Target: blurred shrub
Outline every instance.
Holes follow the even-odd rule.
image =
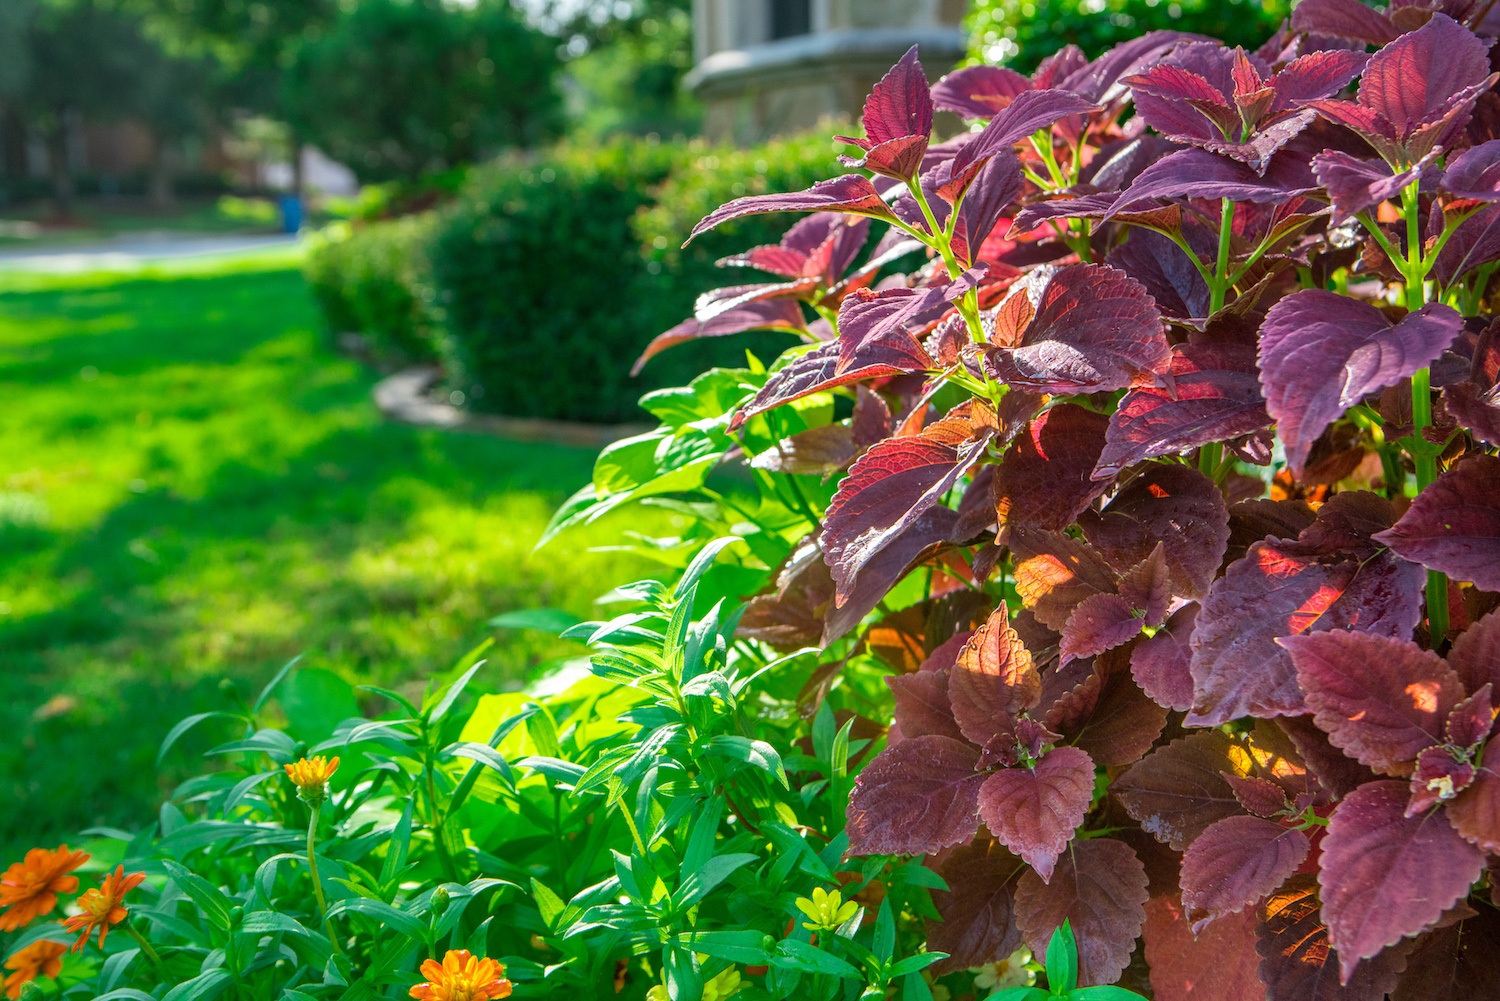
[[[368,225],[333,224],[312,238],[304,271],[333,336],[355,331],[365,338],[375,360],[385,366],[438,360],[427,300],[431,295],[426,273],[426,247],[434,227],[434,215],[426,213]]]
[[[1040,0],[974,0],[965,24],[970,40],[970,62],[1004,63],[1025,72],[1065,44],[1077,44],[1092,58],[1114,45],[1152,30],[1167,29],[1211,35],[1233,45],[1254,49],[1264,42],[1290,14],[1290,0]]]
[[[679,347],[652,361],[640,378],[629,377],[630,363],[652,337],[688,316],[701,289],[748,280],[746,273],[713,270],[712,260],[754,243],[774,242],[792,221],[785,217],[754,218],[709,235],[684,252],[677,250],[695,222],[721,201],[739,195],[807,187],[834,167],[835,147],[826,137],[784,139],[747,151],[718,150],[705,144],[620,140],[601,146],[562,145],[539,157],[508,156],[475,171],[458,201],[442,213],[429,253],[451,382],[469,396],[475,408],[515,415],[606,422],[631,421],[643,415],[635,402],[649,388],[681,384],[713,364],[743,363],[745,347],[763,344],[767,361],[786,345],[774,335],[753,335]]]

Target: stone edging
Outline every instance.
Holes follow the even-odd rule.
[[[649,426],[642,424],[605,425],[470,413],[430,395],[429,391],[441,376],[441,369],[428,366],[407,369],[381,380],[373,389],[373,398],[377,407],[387,419],[421,427],[432,427],[486,434],[514,441],[601,448],[613,442],[650,430]]]

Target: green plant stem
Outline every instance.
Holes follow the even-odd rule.
[[[1437,480],[1437,450],[1423,435],[1423,431],[1432,426],[1430,368],[1422,368],[1412,376],[1412,403],[1413,431],[1408,449],[1415,465],[1418,494]],[[1406,307],[1410,313],[1425,305],[1424,279],[1430,264],[1424,260],[1420,232],[1420,212],[1417,181],[1403,189],[1402,198],[1407,230],[1407,243],[1404,270]],[[1435,648],[1446,638],[1449,622],[1447,575],[1430,569],[1427,574],[1426,598],[1430,644]]]
[[[1214,274],[1215,280],[1210,283],[1210,316],[1222,309],[1230,283],[1228,273],[1233,221],[1234,202],[1227,197],[1222,199],[1218,246]]]
[[[306,846],[306,850],[310,877],[312,882],[318,913],[335,952],[342,954],[343,950],[334,931],[328,912],[325,895],[322,886],[317,863],[316,846],[316,834],[319,824],[322,803],[311,804]]]
[[[159,974],[165,979],[169,979],[163,960],[151,944],[135,927],[133,922],[127,917],[122,924],[123,930],[137,943],[143,953],[156,967]]]

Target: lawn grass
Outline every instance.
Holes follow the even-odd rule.
[[[225,678],[247,692],[293,655],[359,682],[415,687],[488,635],[484,623],[493,613],[548,605],[586,613],[594,596],[644,569],[619,556],[586,554],[589,537],[563,539],[538,555],[531,549],[555,504],[589,478],[591,452],[387,424],[368,401],[375,374],[328,351],[301,276],[283,254],[121,275],[8,276],[0,284],[0,590],[0,818],[0,861],[27,844],[55,841],[92,824],[140,825],[171,782],[155,775],[155,750],[170,725],[189,713],[226,706]],[[516,682],[547,660],[579,649],[526,632],[503,636],[482,679],[493,689]]]

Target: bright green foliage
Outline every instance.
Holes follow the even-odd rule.
[[[557,64],[554,41],[527,25],[521,13],[505,0],[485,0],[465,6],[433,0],[362,0],[344,10],[326,33],[313,37],[299,50],[288,80],[292,123],[364,180],[416,179],[426,172],[451,168],[500,147],[532,145],[553,135],[560,124],[561,102],[552,80]]]
[[[714,261],[751,243],[775,242],[785,221],[752,219],[696,242],[687,254],[675,251],[707,206],[724,196],[806,187],[832,169],[837,148],[825,138],[781,140],[746,152],[731,152],[695,144],[621,140],[602,146],[562,145],[535,159],[508,157],[475,172],[457,204],[443,213],[429,253],[452,381],[480,409],[516,415],[614,422],[640,419],[636,399],[649,388],[681,384],[714,363],[739,363],[748,345],[783,346],[772,339],[743,337],[679,348],[651,362],[639,379],[629,376],[630,363],[653,337],[691,314],[694,299],[701,289],[734,281],[734,273],[713,268]]]
[[[435,361],[438,356],[431,313],[432,290],[426,279],[425,252],[435,220],[430,212],[370,225],[335,224],[314,235],[304,271],[331,334],[355,332],[363,336],[376,360],[389,365]]]
[[[530,550],[560,497],[588,479],[589,452],[406,428],[385,423],[368,400],[373,376],[328,352],[294,260],[261,259],[138,276],[37,277],[0,296],[0,354],[7,405],[0,419],[0,726],[8,736],[0,745],[0,842],[6,853],[100,823],[136,826],[152,815],[163,788],[153,774],[155,747],[175,718],[225,705],[217,685],[225,675],[259,681],[299,652],[305,665],[349,679],[395,685],[443,666],[484,637],[487,616],[540,603],[585,614],[602,583],[642,572],[635,560],[583,552],[619,531],[588,533],[534,557]],[[507,631],[485,678],[490,686],[520,680],[546,661],[578,649],[536,632]],[[182,757],[172,756],[165,780],[181,778]],[[383,704],[366,695],[337,713]]]
[[[1077,987],[1078,952],[1070,921],[1064,920],[1063,924],[1054,931],[1047,947],[1045,968],[1047,988],[1020,986],[1004,989],[989,995],[987,1001],[1148,1001],[1140,995],[1122,987],[1108,985],[1085,987]]]
[[[1127,0],[974,0],[965,24],[970,40],[969,62],[1004,63],[1028,72],[1044,57],[1071,43],[1079,46],[1092,58],[1114,45],[1153,30],[1167,29],[1211,35],[1230,45],[1241,45],[1253,50],[1271,36],[1290,12],[1289,0]]]

